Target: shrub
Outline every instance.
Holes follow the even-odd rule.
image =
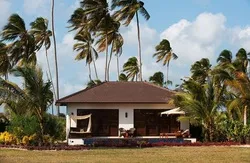
[[[39,132],[39,124],[36,117],[34,116],[15,115],[13,115],[11,119],[10,124],[7,128],[7,131],[15,135],[18,139],[23,140],[21,139],[25,136],[29,136]]]
[[[5,131],[6,132],[0,133],[0,144],[10,145],[15,144],[17,143],[17,139],[16,136]]]

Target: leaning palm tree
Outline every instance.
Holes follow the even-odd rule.
[[[115,52],[115,54],[117,57],[117,65],[118,79],[119,77],[119,58],[122,53],[122,49],[123,43],[124,41],[122,36],[119,32],[120,23],[112,19],[111,22],[110,31],[109,29],[107,40],[108,38],[108,44],[111,44],[110,55],[109,54],[109,59],[107,67],[107,79],[109,82],[109,74],[111,61],[113,52]],[[97,42],[98,50],[100,51],[104,51],[106,47],[106,36],[103,32],[103,31],[99,33],[100,37],[98,41]]]
[[[163,87],[164,85],[164,74],[161,72],[158,72],[154,73],[154,75],[149,77],[149,81],[156,85]]]
[[[51,45],[51,41],[50,38],[52,35],[51,29],[50,31],[48,28],[48,20],[41,17],[39,17],[33,22],[31,22],[31,28],[30,33],[34,34],[36,45],[37,52],[38,51],[44,46],[45,50],[45,55],[48,68],[49,75],[50,81],[53,81],[50,64],[48,58],[48,49],[49,49]],[[53,92],[54,90],[55,99],[57,99],[55,89],[53,84],[52,82]]]
[[[114,17],[119,21],[124,21],[124,25],[127,26],[129,25],[132,19],[136,16],[137,25],[138,43],[138,50],[139,68],[139,78],[141,82],[142,80],[142,65],[141,50],[140,31],[139,20],[139,16],[138,12],[140,12],[145,19],[148,20],[150,17],[149,13],[147,11],[144,7],[144,3],[142,1],[136,0],[112,0],[112,4],[111,8],[113,9],[118,8],[120,9],[114,13]]]
[[[13,66],[18,64],[21,65],[28,63],[30,64],[31,63],[36,64],[36,58],[35,47],[36,49],[35,43],[35,39],[33,35],[29,33],[27,29],[26,28],[24,20],[17,14],[12,14],[9,18],[7,23],[4,27],[1,33],[2,41],[9,43],[7,46],[8,48],[9,59]]]
[[[191,78],[198,82],[202,84],[205,84],[208,78],[209,74],[211,70],[211,66],[210,62],[208,58],[203,58],[199,61],[197,61],[191,66],[191,70],[190,68],[192,74]]]
[[[131,79],[131,81],[134,81],[134,79],[137,81],[139,70],[138,61],[136,57],[131,57],[131,59],[130,57],[126,63],[124,63],[123,68],[123,72],[125,72],[127,76],[128,79]]]
[[[57,100],[58,100],[60,96],[59,93],[59,77],[58,66],[57,51],[57,47],[56,40],[54,22],[54,10],[55,6],[54,8],[55,5],[54,0],[51,0],[51,23],[52,35],[53,39],[54,53],[55,70],[56,78],[56,94]],[[58,105],[57,107],[57,113],[58,117],[60,113],[60,109]]]
[[[94,32],[94,33],[98,32],[102,32],[106,38],[105,51],[106,58],[105,61],[105,81],[107,81],[107,77],[108,55],[108,45],[109,47],[108,39],[108,35],[111,25],[111,21],[112,21],[111,17],[109,13],[109,7],[107,1],[108,0],[82,0],[80,3],[84,11],[84,13],[87,19],[87,23],[86,25],[90,32]]]
[[[168,40],[164,39],[160,42],[160,44],[155,47],[156,53],[152,55],[154,56],[152,57],[157,57],[157,61],[156,62],[162,61],[163,62],[163,66],[167,65],[166,78],[166,82],[170,81],[169,80],[168,78],[169,68],[169,64],[171,59],[176,59],[179,57],[174,53],[172,51],[172,47],[171,49],[170,42]]]
[[[0,97],[1,103],[5,103],[5,101],[8,105],[12,100],[12,104],[18,101],[25,101],[25,103],[21,102],[19,106],[29,106],[24,108],[29,109],[28,111],[36,116],[39,122],[40,128],[40,133],[39,135],[41,144],[43,142],[44,126],[44,117],[48,108],[53,102],[53,93],[51,90],[51,82],[49,81],[45,82],[43,79],[43,75],[42,70],[41,68],[33,65],[25,65],[22,67],[17,67],[10,72],[15,76],[17,77],[21,77],[24,81],[23,88],[20,87],[14,83],[4,80],[0,78]]]
[[[88,64],[89,72],[89,77],[90,81],[92,81],[91,74],[91,70],[90,65],[93,61],[94,64],[96,76],[96,79],[98,79],[97,71],[96,70],[95,61],[98,57],[98,55],[93,45],[94,40],[91,38],[91,34],[89,32],[85,31],[81,31],[81,33],[78,33],[75,37],[74,39],[78,41],[75,45],[74,43],[74,50],[75,50],[80,53],[78,53],[75,59],[78,60],[86,59],[86,64]]]

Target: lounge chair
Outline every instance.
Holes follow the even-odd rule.
[[[127,131],[123,128],[119,128],[119,134],[120,132],[119,136],[121,137],[123,137],[121,136],[126,137]]]
[[[134,134],[136,129],[134,128],[130,128],[128,131],[128,136],[130,137],[134,137]]]

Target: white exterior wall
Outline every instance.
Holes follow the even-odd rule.
[[[166,104],[68,104],[67,108],[66,117],[66,128],[67,136],[70,129],[70,125],[72,127],[76,127],[76,121],[70,119],[70,115],[77,115],[77,109],[118,109],[119,111],[119,124],[118,128],[122,128],[129,129],[134,127],[134,109],[172,109],[174,106]],[[128,113],[128,117],[126,119],[125,115],[126,111]]]

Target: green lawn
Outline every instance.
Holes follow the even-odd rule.
[[[26,151],[18,150],[0,149],[0,163],[10,163],[15,162],[22,163],[45,162],[70,162],[68,163],[77,162],[96,162],[101,163],[108,162],[106,163],[127,162],[152,162],[156,163],[163,162],[177,162],[186,163],[190,162],[195,163],[207,163],[205,162],[214,163],[228,163],[232,162],[233,163],[250,162],[250,148],[232,147],[164,147],[160,148],[133,149],[95,149],[87,151]]]

